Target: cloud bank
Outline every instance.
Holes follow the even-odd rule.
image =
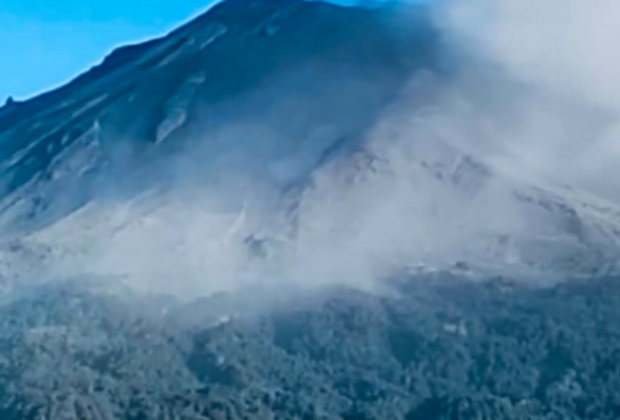
[[[507,94],[501,101],[512,106],[509,130],[500,133],[524,159],[538,170],[551,175],[560,181],[576,184],[614,199],[619,198],[617,178],[620,173],[620,77],[620,50],[614,46],[620,30],[620,4],[611,0],[547,0],[543,1],[523,0],[456,0],[440,3],[437,9],[438,22],[445,30],[455,47],[475,57],[476,65],[492,66],[521,88],[521,95]],[[471,71],[480,72],[480,67]]]

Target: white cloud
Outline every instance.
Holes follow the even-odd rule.
[[[473,55],[477,60],[472,72],[488,71],[492,64],[522,89],[520,95],[508,94],[501,100],[504,108],[510,107],[509,128],[498,128],[498,136],[531,165],[563,182],[575,184],[610,197],[618,198],[617,186],[620,175],[619,132],[620,108],[620,49],[616,46],[620,28],[620,3],[613,0],[454,0],[439,4],[438,22],[446,31],[456,48]],[[488,90],[495,88],[491,84],[481,88]]]

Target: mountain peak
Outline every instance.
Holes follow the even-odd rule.
[[[216,196],[209,205],[231,217],[231,225],[221,242],[254,237],[259,242],[289,243],[310,230],[311,241],[315,241],[314,218],[328,226],[325,235],[343,231],[341,241],[351,236],[343,226],[372,226],[364,212],[387,212],[389,219],[407,221],[395,231],[376,228],[388,245],[394,242],[388,235],[404,239],[412,255],[446,260],[519,264],[524,267],[565,267],[576,264],[586,270],[605,264],[609,254],[617,253],[615,227],[593,211],[581,211],[578,202],[543,189],[513,183],[450,140],[436,126],[427,132],[410,122],[420,109],[434,110],[449,91],[453,74],[438,68],[444,52],[426,7],[380,8],[347,8],[322,2],[250,0],[227,0],[163,38],[117,49],[96,67],[65,86],[0,113],[0,223],[14,235],[69,228],[72,236],[93,224],[90,214],[99,222],[101,202],[133,201],[147,192],[189,190]],[[524,223],[500,217],[494,226],[480,225],[480,215],[508,206]],[[413,210],[427,227],[414,226],[419,231],[402,235]],[[401,184],[410,189],[393,204],[388,193]],[[191,204],[162,209],[165,216],[192,208]],[[402,140],[412,152],[411,156],[391,148]],[[360,197],[373,197],[378,194],[381,198],[358,205]],[[404,250],[396,249],[386,259],[396,258]],[[207,213],[201,201],[196,213]],[[377,203],[391,203],[379,210]]]
[[[70,183],[80,191],[78,201],[62,200],[67,211],[89,200],[91,177],[105,178],[104,172],[114,168],[114,174],[125,173],[124,180],[159,160],[189,149],[194,157],[199,155],[215,179],[232,169],[232,161],[266,182],[291,183],[308,173],[324,151],[368,123],[394,96],[416,68],[433,67],[434,41],[430,23],[421,19],[418,24],[429,29],[415,34],[394,31],[383,11],[343,7],[323,2],[247,0],[226,0],[163,38],[116,49],[100,64],[63,87],[25,102],[11,112],[0,113],[1,160],[0,171],[5,180],[0,196],[0,214],[5,206],[16,208],[13,193],[24,194],[23,187],[39,191],[26,214],[51,211],[58,183]],[[73,146],[85,142],[98,150],[99,161],[89,161],[89,171],[80,170],[59,180],[50,173],[58,160],[72,160]],[[134,175],[141,179],[160,178],[167,165],[158,165],[157,176]],[[96,120],[99,128],[96,138],[91,133]],[[218,156],[226,156],[229,162],[224,164]]]

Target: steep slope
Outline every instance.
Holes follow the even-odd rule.
[[[493,151],[503,148],[501,141],[485,136],[486,115],[475,107],[458,110],[451,109],[451,100],[468,100],[444,78],[422,74],[413,79],[366,133],[362,149],[342,153],[313,173],[311,186],[303,190],[297,203],[298,217],[305,218],[299,225],[313,241],[319,241],[325,249],[350,249],[357,261],[365,261],[368,257],[392,260],[398,266],[427,266],[444,269],[458,266],[479,275],[480,270],[534,279],[555,277],[606,274],[620,270],[620,209],[615,203],[542,177],[524,177],[521,170],[516,176],[505,164],[507,158],[496,162]],[[316,229],[317,219],[323,225]],[[506,152],[496,153],[506,158]]]
[[[369,10],[298,1],[229,0],[164,38],[117,50],[100,65],[61,89],[23,103],[8,102],[0,111],[0,222],[0,418],[8,420],[210,420],[273,419],[326,420],[617,419],[620,412],[620,299],[617,276],[620,241],[620,212],[615,204],[533,174],[527,179],[493,156],[504,145],[488,133],[488,114],[455,82],[459,72],[424,7],[401,6]]]
[[[0,218],[5,234],[0,267],[8,284],[90,274],[127,277],[134,286],[190,296],[243,286],[249,281],[350,282],[365,284],[404,268],[458,269],[474,276],[499,274],[548,279],[616,272],[620,253],[620,211],[613,205],[543,180],[517,178],[488,158],[488,150],[503,146],[484,137],[484,119],[475,105],[463,112],[452,103],[471,100],[454,82],[459,72],[425,6],[398,6],[375,9],[345,8],[318,2],[229,0],[164,38],[114,51],[102,64],[60,89],[24,103],[8,103],[0,112],[0,172],[3,182],[0,198]],[[447,133],[444,113],[468,123]],[[172,276],[184,279],[170,285]]]
[[[63,88],[24,103],[14,103],[0,110],[0,131],[3,214],[13,224],[24,216],[41,218],[48,214],[54,219],[89,199],[96,178],[106,167],[110,168],[104,178],[114,176],[126,183],[129,175],[150,164],[157,165],[157,171],[146,171],[142,177],[172,176],[156,162],[161,157],[171,161],[171,154],[189,148],[194,156],[194,166],[210,167],[210,175],[227,168],[233,173],[237,168],[284,183],[308,171],[324,150],[348,133],[358,130],[395,94],[413,68],[432,64],[433,32],[421,15],[412,42],[403,43],[403,34],[390,28],[391,15],[356,9],[345,9],[323,3],[289,2],[257,2],[233,0],[224,3],[165,38],[115,51],[100,65]],[[292,159],[295,170],[273,168],[278,161]],[[73,198],[66,203],[59,196]]]

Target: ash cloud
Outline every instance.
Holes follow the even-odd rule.
[[[379,119],[367,137],[366,151],[374,160],[366,170],[343,175],[340,168],[324,174],[309,207],[313,226],[323,225],[309,235],[322,256],[311,267],[340,267],[344,277],[379,279],[396,267],[423,264],[448,267],[460,260],[495,266],[517,273],[519,268],[536,266],[544,268],[539,283],[554,270],[572,276],[582,267],[564,265],[563,261],[580,259],[594,265],[588,255],[601,246],[602,265],[618,259],[617,236],[612,232],[617,223],[587,209],[599,206],[618,216],[619,120],[619,54],[612,46],[620,21],[612,3],[579,1],[559,2],[460,0],[436,3],[432,6],[446,46],[445,59],[451,69],[451,77],[416,75],[397,103]],[[543,209],[550,202],[558,208],[572,208],[567,212]],[[609,241],[597,236],[596,230],[611,235]],[[535,195],[544,189],[543,198]]]
[[[620,198],[617,191],[620,156],[620,80],[617,76],[620,71],[620,51],[614,46],[620,24],[620,5],[608,0],[548,0],[543,2],[511,0],[497,2],[489,0],[457,1],[440,2],[437,8],[437,20],[444,29],[454,47],[474,58],[474,72],[479,72],[482,65],[500,72],[518,88],[518,93],[501,98],[504,108],[510,107],[509,125],[504,129],[495,127],[501,140],[509,145],[512,152],[535,170],[551,176],[558,181],[576,185],[615,200]]]

